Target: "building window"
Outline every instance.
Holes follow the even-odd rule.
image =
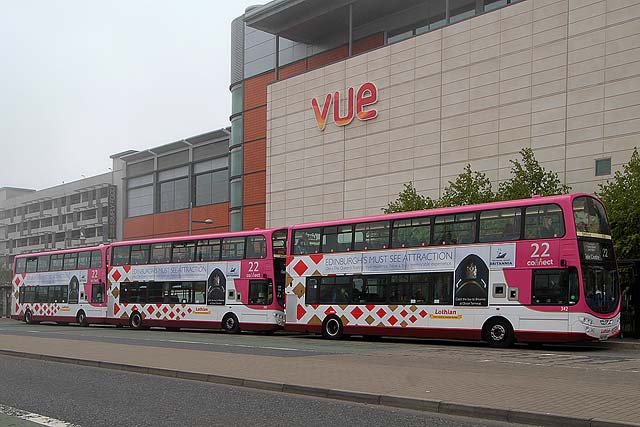
[[[243,151],[242,147],[237,147],[232,149],[230,153],[230,177],[236,177],[242,175],[243,171]]]
[[[476,0],[450,0],[450,23],[454,23],[471,17],[475,15],[476,11]]]
[[[241,115],[232,121],[231,132],[231,137],[230,146],[242,145],[243,141],[243,120]]]
[[[231,195],[231,207],[238,207],[242,206],[243,189],[242,187],[243,183],[241,179],[230,183]]]
[[[153,197],[153,175],[147,175],[128,179],[127,187],[127,216],[132,217],[149,214],[152,214],[154,210],[153,207],[154,202]]]
[[[506,6],[508,2],[507,0],[484,0],[484,11],[487,12]]]
[[[243,111],[243,85],[239,84],[232,89],[232,115],[240,113]]]
[[[194,164],[195,184],[195,198],[196,206],[201,206],[224,202],[228,201],[229,194],[228,179],[228,157],[222,157],[201,162]]]
[[[608,159],[597,159],[595,163],[595,175],[598,176],[603,176],[610,175],[611,173],[611,158],[606,158]]]
[[[190,170],[188,166],[180,167],[159,172],[158,176],[159,186],[159,199],[160,211],[163,212],[187,208],[189,205],[190,196],[188,175]]]

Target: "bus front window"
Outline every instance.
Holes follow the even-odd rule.
[[[617,308],[620,296],[617,271],[614,264],[608,268],[604,265],[596,265],[584,264],[582,268],[582,274],[586,301],[589,307],[594,311],[598,313],[611,313]]]
[[[576,227],[576,231],[579,236],[587,236],[591,235],[604,236],[610,236],[611,234],[604,207],[599,201],[591,197],[582,196],[576,198],[573,202],[573,207],[574,219]]]

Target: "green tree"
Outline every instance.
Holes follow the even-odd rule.
[[[492,189],[490,181],[483,172],[472,172],[470,164],[467,164],[462,173],[458,175],[455,181],[449,181],[449,184],[439,202],[439,206],[456,206],[476,204],[490,202],[495,199],[495,195]]]
[[[510,200],[528,198],[534,195],[548,196],[559,194],[565,194],[570,191],[570,187],[561,183],[557,173],[545,170],[536,159],[532,149],[530,148],[523,148],[520,152],[523,161],[515,160],[511,160],[512,166],[511,171],[512,177],[508,180],[501,183],[498,190],[497,197],[498,200]]]
[[[621,258],[640,258],[640,199],[634,196],[640,194],[640,155],[635,147],[630,160],[624,167],[622,171],[617,171],[613,179],[600,187],[596,193],[604,203],[606,207],[616,251],[616,255]]]
[[[404,189],[399,194],[398,198],[394,201],[390,202],[386,208],[383,208],[384,213],[404,212],[418,210],[429,209],[437,207],[437,203],[432,199],[418,194],[411,180],[408,184],[404,184]]]

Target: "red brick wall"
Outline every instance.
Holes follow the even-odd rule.
[[[244,148],[244,173],[264,172],[266,168],[266,139],[260,139],[252,142],[245,143]]]
[[[174,211],[129,218],[124,219],[124,232],[123,238],[127,240],[159,237],[182,236],[188,234],[189,224],[189,213],[187,208],[182,210]],[[219,204],[211,205],[193,208],[192,218],[196,220],[212,219],[214,224],[192,224],[192,234],[199,234],[223,232],[228,231],[229,227],[229,203],[221,203]]]
[[[360,40],[354,41],[352,48],[353,56],[376,48],[380,47],[384,45],[384,33],[381,32]]]
[[[265,105],[245,112],[244,116],[244,141],[247,142],[262,138],[266,138],[267,120],[267,106]],[[263,162],[266,164],[266,157]],[[265,95],[266,93],[266,87],[265,90]]]
[[[255,228],[264,228],[264,224],[266,223],[266,213],[264,205],[257,205],[253,206],[247,206],[243,208],[243,230],[251,230]]]
[[[260,172],[253,174],[245,175],[244,178],[244,193],[243,193],[245,205],[266,204],[266,172]]]
[[[266,224],[266,133],[267,125],[266,118],[267,86],[274,81],[275,72],[270,72],[245,80],[244,85],[244,172],[243,197],[243,229],[264,228]],[[348,45],[344,45],[332,50],[318,54],[285,66],[279,69],[279,80],[336,62],[348,57]],[[384,42],[383,32],[354,42],[353,47],[353,53],[358,54],[382,46]]]
[[[244,85],[244,107],[245,111],[261,106],[266,105],[267,101],[267,93],[266,89],[269,83],[273,82],[275,73],[273,71],[245,80]]]

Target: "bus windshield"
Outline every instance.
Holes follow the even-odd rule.
[[[603,205],[597,200],[591,197],[581,196],[573,200],[573,207],[574,219],[578,236],[587,236],[592,235],[607,236],[611,235],[610,229]]]

